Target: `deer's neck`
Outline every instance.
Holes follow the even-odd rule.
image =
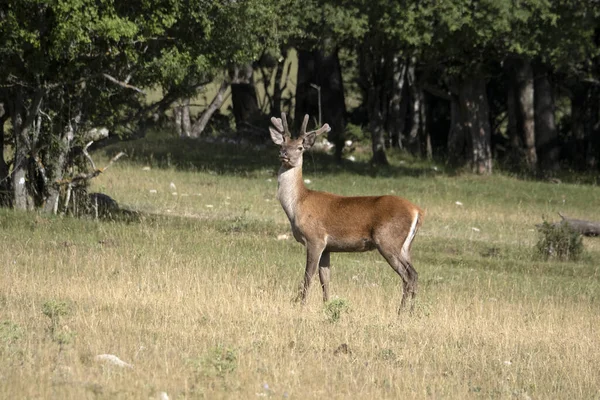
[[[279,171],[278,176],[278,198],[282,206],[290,221],[294,221],[296,216],[298,204],[300,200],[305,194],[307,190],[302,179],[302,167],[286,168],[282,166]]]

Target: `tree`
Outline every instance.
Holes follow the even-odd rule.
[[[84,149],[94,128],[107,127],[112,133],[123,134],[136,130],[149,115],[166,110],[175,100],[187,98],[227,65],[244,63],[258,56],[273,39],[269,29],[275,16],[273,2],[256,1],[222,3],[216,0],[171,0],[118,2],[89,0],[58,0],[51,2],[25,0],[0,4],[0,52],[3,62],[0,66],[0,100],[6,113],[0,118],[10,118],[13,126],[6,139],[12,143],[13,157],[9,162],[12,171],[9,177],[7,168],[0,169],[0,182],[8,182],[13,205],[21,210],[41,207],[50,212],[65,206],[65,191],[72,186],[74,175],[89,168],[89,157],[79,149]],[[145,89],[157,86],[163,89],[164,96],[156,103],[146,104]]]

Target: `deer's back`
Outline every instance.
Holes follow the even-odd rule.
[[[407,234],[416,212],[422,212],[419,208],[405,199],[395,196],[371,196],[349,197],[335,195],[323,192],[309,191],[301,203],[303,210],[301,219],[296,222],[301,231],[326,237],[329,251],[364,251],[375,248],[374,236],[379,232],[388,231],[397,236]]]

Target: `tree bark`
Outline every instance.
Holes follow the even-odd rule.
[[[600,236],[600,222],[589,221],[569,218],[559,213],[560,218],[561,216],[561,221],[556,223],[551,224],[554,226],[567,225],[575,231],[585,236]]]
[[[335,145],[335,158],[337,162],[341,162],[344,143],[344,136],[346,124],[346,110],[341,69],[337,48],[330,49],[326,44],[320,49],[311,51],[305,50],[298,50],[298,67],[294,124],[298,127],[306,113],[315,118],[320,115],[322,120],[318,123],[328,123],[331,128],[327,139]]]
[[[535,139],[535,120],[534,97],[534,86],[533,71],[529,60],[518,58],[514,63],[516,83],[516,103],[518,127],[521,132],[524,146],[526,165],[531,172],[536,171],[537,167],[537,157]]]
[[[377,88],[374,87],[370,89],[368,97],[369,128],[372,138],[372,151],[373,153],[371,163],[378,165],[387,165],[388,162],[385,151],[385,134],[383,118],[380,106]]]
[[[486,83],[484,79],[480,77],[473,77],[462,82],[460,86],[459,100],[461,107],[461,114],[467,138],[470,140],[470,160],[473,172],[480,174],[491,174],[492,170],[491,139],[491,129],[489,119],[489,108],[486,91]]]
[[[535,141],[537,154],[539,158],[541,169],[545,171],[554,171],[558,169],[558,165],[560,149],[558,141],[558,133],[555,122],[555,111],[553,89],[549,77],[547,69],[544,65],[539,64],[535,66],[534,95],[535,99]]]
[[[209,105],[202,113],[198,119],[191,128],[191,137],[197,138],[201,135],[213,114],[221,107],[223,103],[225,98],[225,94],[229,86],[229,82],[225,80],[221,84],[215,96]]]
[[[409,86],[410,100],[410,104],[409,109],[410,113],[411,125],[408,137],[408,145],[413,152],[417,153],[421,153],[421,149],[419,137],[419,133],[421,129],[420,119],[422,104],[422,93],[416,82],[415,63],[412,59],[407,69],[407,77]]]
[[[404,133],[406,116],[408,104],[408,93],[406,89],[406,77],[407,63],[402,61],[398,55],[393,56],[393,91],[390,103],[390,109],[389,113],[391,146],[395,148],[403,148],[403,143],[402,141]]]
[[[241,132],[248,124],[252,124],[261,114],[259,106],[253,78],[253,67],[249,64],[244,66],[235,66],[231,73],[232,76],[231,89],[233,112],[237,130]]]
[[[181,121],[182,135],[186,137],[191,137],[191,129],[190,106],[190,98],[185,98],[182,102],[181,109],[182,107],[181,116]]]
[[[452,94],[450,98],[450,109],[451,117],[450,130],[448,136],[448,144],[447,142],[449,164],[453,166],[458,167],[464,164],[467,146],[466,131],[462,118],[459,97],[458,95]]]

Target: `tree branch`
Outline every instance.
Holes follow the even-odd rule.
[[[128,82],[123,82],[105,73],[101,74],[107,79],[112,82],[122,87],[133,90],[139,93],[146,95],[145,91],[127,83]],[[129,76],[128,79],[129,81]]]

